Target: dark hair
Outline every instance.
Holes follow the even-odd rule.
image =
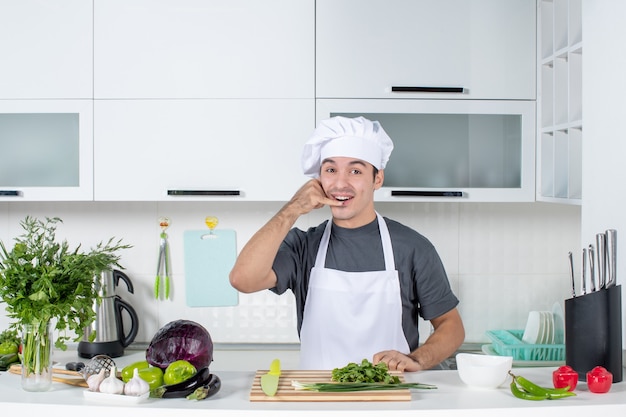
[[[376,175],[377,175],[379,171],[376,167],[372,165],[373,167],[373,178],[375,181]]]

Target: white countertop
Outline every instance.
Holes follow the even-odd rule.
[[[588,392],[585,382],[580,382],[576,390],[577,397],[548,401],[525,401],[512,397],[507,384],[495,390],[469,388],[461,382],[456,371],[428,371],[405,374],[407,380],[437,385],[437,390],[412,391],[412,400],[407,402],[250,402],[248,397],[256,369],[266,369],[272,358],[280,358],[284,369],[297,369],[297,351],[229,350],[214,352],[215,359],[211,369],[222,380],[222,388],[214,397],[201,401],[192,401],[185,399],[149,399],[137,404],[105,404],[84,398],[84,389],[54,382],[51,391],[34,393],[25,391],[20,386],[20,376],[4,372],[0,372],[0,401],[3,416],[15,413],[27,414],[41,412],[48,416],[66,416],[75,415],[108,416],[110,412],[137,417],[173,416],[173,412],[183,412],[188,416],[206,416],[208,410],[215,416],[251,415],[268,417],[301,415],[346,416],[378,416],[382,415],[407,416],[451,416],[455,415],[467,417],[476,416],[551,416],[560,415],[588,417],[592,413],[609,413],[613,415],[626,412],[626,382],[614,384],[608,394],[595,394]],[[515,372],[541,385],[551,386],[551,374],[554,368],[515,368]],[[145,353],[136,351],[114,360],[119,367],[143,359]],[[64,363],[70,361],[89,361],[78,357],[72,352],[55,353],[55,360]]]

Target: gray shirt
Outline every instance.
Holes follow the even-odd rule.
[[[402,304],[402,320],[404,333],[411,351],[419,346],[418,315],[427,320],[438,317],[456,307],[459,301],[451,290],[445,270],[436,250],[429,240],[417,232],[395,221],[385,218],[391,238],[396,268],[399,274]],[[310,274],[327,221],[321,224],[306,231],[294,228],[288,234],[281,245],[273,265],[277,278],[277,285],[271,290],[279,295],[289,289],[295,294],[298,318],[298,333],[301,328]],[[325,264],[326,268],[352,272],[361,272],[385,269],[381,240],[377,220],[356,229],[348,229],[333,225]]]

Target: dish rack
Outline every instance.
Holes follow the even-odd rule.
[[[561,361],[565,360],[565,344],[529,344],[522,341],[524,330],[488,330],[486,333],[493,343],[492,345],[494,352],[501,356],[512,356],[514,360],[521,361]]]

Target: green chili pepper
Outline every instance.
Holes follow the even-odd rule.
[[[511,392],[518,398],[529,400],[558,399],[577,395],[567,389],[570,387],[558,388],[548,388],[540,386],[519,375],[516,375],[509,371],[509,373],[512,377],[511,388]]]
[[[544,400],[548,398],[548,394],[542,395],[537,395],[531,394],[525,391],[522,391],[518,386],[514,378],[510,385],[511,391],[516,398],[527,400],[536,400],[534,401]]]
[[[557,399],[564,398],[572,396],[575,396],[576,394],[568,390],[566,391],[556,392],[552,392],[548,393],[548,399]]]

